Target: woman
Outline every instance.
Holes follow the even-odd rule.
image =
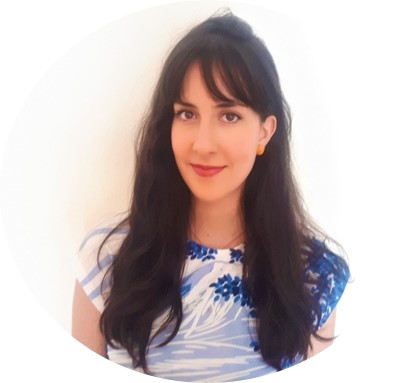
[[[230,13],[209,19],[192,29],[174,48],[167,59],[156,87],[148,115],[143,124],[138,148],[135,181],[130,211],[91,232],[81,246],[73,309],[73,336],[93,350],[122,365],[160,377],[183,381],[227,381],[251,378],[289,367],[326,348],[334,340],[335,308],[349,278],[349,270],[344,260],[332,252],[317,236],[320,232],[306,215],[292,174],[289,143],[290,129],[290,113],[282,93],[273,59],[263,43],[245,22]]]

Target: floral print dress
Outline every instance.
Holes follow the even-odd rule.
[[[202,246],[192,241],[188,241],[187,246],[186,263],[182,286],[183,318],[179,331],[172,341],[161,347],[157,347],[170,333],[169,329],[156,336],[149,348],[147,360],[150,372],[157,377],[180,381],[203,382],[221,382],[248,379],[275,372],[274,368],[263,362],[255,335],[255,308],[244,290],[242,280],[242,269],[244,253],[244,244],[228,249],[213,249]],[[342,295],[349,278],[349,270],[344,260],[332,252],[321,242],[313,239],[313,247],[308,254],[304,255],[307,267],[304,279],[312,296],[320,305],[322,312],[320,322],[315,315],[314,329],[322,328]],[[112,261],[127,231],[119,230],[106,242],[101,255],[99,268],[96,262],[97,248],[112,228],[112,226],[97,228],[86,237],[79,252],[78,263],[78,280],[95,306],[102,312],[104,308],[104,298],[101,293],[100,284],[105,273]],[[108,346],[108,359],[125,367],[132,368],[132,361],[126,350],[122,348],[117,349]],[[284,369],[303,360],[299,355],[296,361],[284,363]],[[108,286],[104,286],[104,296],[108,291]],[[153,327],[158,328],[158,323]]]

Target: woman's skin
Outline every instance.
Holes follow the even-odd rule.
[[[172,126],[172,146],[177,166],[193,197],[193,207],[189,237],[195,241],[212,248],[227,248],[241,244],[244,240],[244,228],[239,209],[239,203],[246,178],[251,170],[257,156],[256,151],[258,146],[265,147],[277,128],[277,119],[273,116],[269,116],[263,121],[253,109],[242,104],[228,93],[217,77],[216,82],[223,93],[234,102],[225,105],[222,101],[213,99],[203,82],[198,63],[194,63],[189,69],[184,79],[181,97],[174,105],[175,115]],[[77,280],[75,287],[73,302],[72,331],[73,337],[98,354],[106,356],[106,342],[99,328],[100,313],[88,298]],[[317,333],[324,337],[333,337],[335,328],[335,309],[325,324]],[[322,342],[312,337],[312,349],[309,349],[308,357],[316,354],[329,346],[332,342]]]
[[[275,116],[269,116],[263,121],[253,109],[234,99],[217,78],[216,82],[224,95],[233,101],[228,103],[212,98],[203,80],[197,61],[189,69],[184,79],[181,99],[174,103],[175,115],[172,126],[172,146],[177,166],[193,197],[192,231],[197,237],[192,239],[208,247],[223,248],[237,245],[243,242],[243,224],[239,212],[239,202],[245,181],[255,163],[257,146],[265,147],[276,129],[277,123]],[[207,166],[216,168],[206,170]]]
[[[76,281],[74,290],[72,314],[72,336],[91,350],[102,356],[106,356],[106,342],[104,337],[99,328],[99,322],[101,314],[97,308],[93,304],[87,296],[80,283]]]

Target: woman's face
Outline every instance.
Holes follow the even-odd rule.
[[[174,103],[174,117],[172,127],[172,146],[177,166],[182,177],[192,193],[196,201],[206,202],[229,201],[239,201],[245,181],[253,166],[256,158],[256,150],[259,145],[265,146],[276,129],[276,118],[270,115],[264,122],[255,111],[232,97],[225,89],[220,80],[216,79],[219,88],[226,97],[233,100],[230,104],[213,99],[203,80],[198,63],[194,63],[189,69],[184,79],[181,96],[181,100]]]

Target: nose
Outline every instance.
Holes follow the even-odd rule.
[[[214,123],[206,118],[205,120],[201,120],[196,130],[193,143],[193,150],[200,154],[206,154],[215,153],[217,146],[217,141],[215,135]]]

